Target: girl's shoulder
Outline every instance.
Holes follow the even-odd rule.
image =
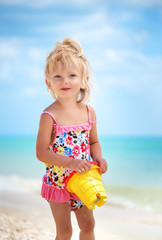
[[[55,102],[53,103],[47,107],[42,111],[41,118],[42,118],[46,121],[49,121],[54,122],[52,121],[56,122],[54,115],[55,117],[55,109],[57,108]]]
[[[57,115],[57,114],[60,110],[59,103],[58,105],[57,101],[54,102],[46,108],[45,108],[43,112],[48,112],[52,114],[53,116]]]
[[[51,112],[52,114],[55,110],[56,108],[57,110],[57,104],[58,103],[54,102],[53,103],[49,105],[49,106],[45,108],[43,112],[45,112],[46,111],[47,112]]]

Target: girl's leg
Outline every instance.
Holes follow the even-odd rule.
[[[56,225],[56,227],[57,235],[55,240],[70,240],[72,235],[71,217],[71,209],[69,204],[67,203],[58,203],[51,201],[49,201],[49,202],[51,209]]]
[[[76,211],[75,212],[79,227],[80,227],[80,240],[95,240],[94,230],[95,222],[93,215],[93,211],[88,209],[86,206],[84,206],[80,209],[79,209]]]

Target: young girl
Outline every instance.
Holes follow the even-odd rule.
[[[41,116],[40,121],[36,147],[37,158],[46,164],[46,173],[43,178],[42,190],[41,193],[42,197],[48,200],[56,225],[56,229],[57,233],[56,240],[70,240],[72,235],[71,216],[71,209],[75,212],[80,230],[80,240],[94,240],[94,222],[93,211],[88,209],[79,199],[76,195],[68,192],[65,184],[67,179],[71,172],[75,170],[80,174],[91,169],[91,164],[88,162],[92,160],[100,163],[100,169],[101,175],[107,171],[107,165],[106,160],[102,158],[101,146],[98,139],[96,125],[96,117],[94,109],[83,103],[88,97],[90,92],[89,83],[89,75],[88,62],[83,54],[80,44],[71,39],[64,39],[63,43],[56,42],[56,47],[47,57],[45,69],[45,78],[46,84],[51,94],[56,99],[53,103],[45,109]]]

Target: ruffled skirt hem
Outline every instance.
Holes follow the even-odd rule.
[[[46,200],[51,201],[57,202],[64,203],[69,201],[69,199],[77,200],[81,200],[73,193],[68,192],[66,188],[61,188],[59,189],[58,187],[54,186],[52,186],[48,184],[44,181],[44,178],[43,180],[41,192],[41,196],[46,199]]]

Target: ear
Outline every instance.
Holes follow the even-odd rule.
[[[50,81],[46,79],[45,80],[46,84],[48,89],[52,88],[51,87]]]
[[[83,80],[81,87],[81,89],[85,89],[87,85],[89,80],[89,76],[86,76]]]

